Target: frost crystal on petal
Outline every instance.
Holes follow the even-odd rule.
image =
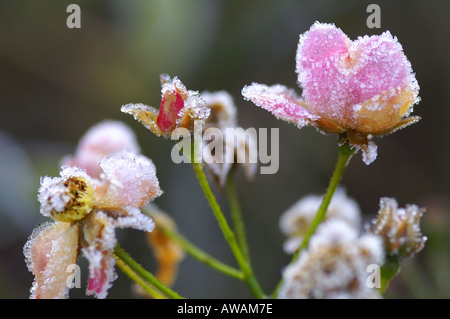
[[[357,231],[341,220],[334,219],[327,221],[320,225],[316,233],[311,239],[308,250],[301,252],[298,259],[284,270],[283,275],[284,283],[280,290],[278,297],[282,299],[305,298],[324,298],[328,299],[343,298],[381,298],[376,288],[370,288],[367,284],[367,266],[371,264],[381,265],[384,261],[383,247],[381,238],[371,234],[365,234],[359,237]]]
[[[154,230],[155,224],[152,218],[141,213],[139,209],[135,207],[124,207],[128,214],[125,216],[116,218],[112,221],[115,227],[120,228],[132,228],[143,231],[150,232]]]
[[[67,298],[69,289],[67,283],[68,276],[67,269],[68,266],[76,263],[78,255],[79,225],[75,224],[57,222],[53,223],[48,223],[35,229],[24,247],[24,253],[29,271],[30,271],[36,276],[31,290],[31,294],[30,298],[44,299]]]
[[[158,127],[156,121],[158,114],[158,109],[150,106],[145,105],[141,103],[134,104],[132,103],[121,106],[121,111],[128,114],[133,115],[134,119],[138,121],[142,124],[149,130],[158,136],[162,135],[163,133]]]
[[[252,85],[246,86],[242,89],[242,94],[246,100],[251,101],[258,106],[265,109],[273,114],[277,118],[296,124],[299,128],[304,126],[311,121],[317,120],[320,116],[315,115],[308,110],[303,100],[297,96],[294,90],[288,88],[282,85],[278,84],[269,87],[269,86],[263,84],[253,83]]]
[[[159,187],[159,182],[156,176],[156,169],[152,161],[143,155],[136,155],[129,152],[120,152],[111,156],[105,157],[100,164],[103,170],[105,177],[109,184],[105,195],[99,199],[102,205],[109,205],[122,207],[131,206],[140,208],[144,206],[154,199],[162,194],[162,192]]]
[[[88,216],[83,223],[83,237],[84,239],[82,251],[83,255],[89,262],[89,281],[87,291],[88,295],[94,294],[99,298],[106,298],[108,289],[112,286],[112,282],[117,278],[114,269],[115,261],[112,254],[117,242],[115,231],[114,219],[108,216],[100,210],[95,213]]]
[[[363,162],[367,165],[371,164],[376,159],[377,155],[377,145],[371,141],[370,141],[365,148],[362,149]]]
[[[102,299],[107,297],[108,290],[112,287],[112,283],[117,277],[114,269],[115,263],[115,259],[112,257],[111,252],[106,252],[98,250],[91,246],[81,249],[84,256],[89,262],[89,282],[87,290],[87,295],[96,295],[97,298]]]

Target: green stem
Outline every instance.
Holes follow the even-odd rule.
[[[138,275],[121,259],[116,255],[114,255],[116,262],[117,266],[132,280],[142,287],[142,289],[152,297],[156,299],[163,299],[167,298],[165,296],[161,294],[149,284]]]
[[[295,252],[291,261],[291,263],[295,261],[302,250],[308,246],[309,240],[325,217],[329,205],[337,187],[341,180],[346,167],[349,161],[355,150],[351,148],[348,142],[347,142],[339,147],[338,159],[332,176],[330,181],[326,192],[323,198],[320,206],[310,227],[301,244]],[[275,290],[272,294],[272,298],[276,298],[283,281],[281,280],[278,284]]]
[[[184,299],[182,297],[172,290],[165,285],[160,281],[152,274],[147,271],[139,264],[127,253],[117,244],[114,250],[114,254],[136,273],[140,277],[167,296],[168,297],[174,299]]]
[[[389,285],[390,281],[396,277],[400,271],[401,267],[401,262],[398,258],[388,257],[385,263],[380,269],[380,286],[379,290],[381,294],[384,294]]]
[[[248,247],[246,239],[245,229],[240,207],[234,182],[233,174],[230,173],[226,182],[226,193],[228,202],[230,206],[230,213],[232,221],[236,235],[237,241],[245,258],[246,258],[247,262],[250,262],[250,259]]]
[[[229,226],[215,197],[210,187],[202,166],[200,163],[192,163],[192,165],[200,185],[207,199],[226,240],[230,247],[244,275],[244,279],[245,281],[256,298],[264,299],[264,294],[260,286],[253,273],[253,271],[250,265],[245,258],[236,240],[235,235]]]
[[[201,262],[212,268],[217,270],[229,276],[242,280],[244,279],[244,275],[241,271],[234,268],[216,259],[212,256],[208,254],[193,244],[180,234],[160,224],[156,224],[164,234],[169,237],[173,240],[189,254],[196,259]]]
[[[321,204],[311,225],[300,246],[294,255],[294,258],[296,258],[301,250],[307,247],[308,244],[311,237],[315,232],[320,223],[324,220],[329,205],[337,187],[341,180],[345,169],[355,149],[351,149],[348,143],[344,143],[346,144],[339,146],[339,153],[337,162],[333,174],[326,192],[324,196]]]

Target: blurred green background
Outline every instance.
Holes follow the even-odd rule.
[[[449,166],[450,126],[449,1],[260,1],[215,0],[103,1],[5,0],[0,4],[0,298],[28,298],[33,277],[26,269],[22,248],[35,225],[45,220],[40,214],[36,197],[40,176],[58,174],[60,157],[74,152],[80,137],[93,125],[105,119],[122,120],[134,129],[144,154],[153,159],[164,195],[154,202],[173,217],[182,233],[196,244],[225,262],[235,265],[234,259],[223,238],[189,165],[172,163],[170,156],[172,141],[156,137],[129,116],[120,112],[121,105],[135,101],[158,107],[160,100],[159,74],[177,75],[190,90],[227,90],[235,98],[241,127],[278,127],[280,131],[280,169],[275,175],[257,175],[253,184],[238,176],[238,186],[254,269],[266,292],[272,291],[290,257],[282,251],[283,236],[278,227],[279,216],[303,195],[324,193],[337,156],[336,137],[320,135],[312,128],[297,129],[243,100],[240,92],[243,86],[254,81],[267,84],[280,83],[296,89],[295,56],[299,34],[305,32],[316,21],[334,23],[353,39],[364,34],[378,34],[386,30],[397,36],[416,73],[422,100],[413,113],[423,118],[419,123],[385,138],[375,140],[379,147],[378,159],[369,166],[364,165],[358,153],[352,160],[342,181],[349,195],[358,201],[366,219],[372,219],[377,212],[379,198],[385,196],[396,197],[401,207],[410,202],[427,208],[421,227],[428,240],[425,249],[412,260],[405,263],[401,274],[391,285],[386,298],[450,298],[450,171]],[[174,290],[189,298],[247,298],[252,296],[244,284],[214,271],[187,256],[181,264]],[[148,269],[155,269],[154,259],[142,233],[132,230],[118,230],[120,244]],[[108,295],[112,298],[134,298],[129,279],[118,270],[119,277]],[[381,30],[366,27],[367,5],[375,2],[381,6]],[[72,2],[81,6],[81,29],[68,29],[66,8]],[[71,298],[84,298],[85,280],[82,288],[71,290]],[[85,260],[80,258],[83,274],[86,275]]]

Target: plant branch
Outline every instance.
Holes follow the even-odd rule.
[[[114,254],[121,260],[139,276],[161,292],[168,297],[172,299],[184,299],[182,297],[172,290],[165,285],[160,281],[152,274],[147,271],[139,264],[127,253],[117,244],[114,250]]]
[[[303,239],[302,243],[295,252],[291,261],[291,264],[297,259],[300,252],[308,246],[309,240],[325,217],[330,203],[335,191],[341,180],[346,167],[349,161],[355,150],[351,148],[348,142],[341,145],[339,147],[338,159],[332,176],[325,194],[313,221],[309,228],[307,233]],[[278,284],[274,292],[272,294],[273,299],[276,297],[281,286],[283,282],[282,279]]]
[[[230,247],[244,275],[244,279],[255,297],[260,298],[264,298],[264,294],[259,284],[254,275],[251,267],[244,256],[236,240],[235,236],[223,214],[221,209],[211,189],[201,164],[193,162],[192,165],[198,180],[207,200],[208,201],[213,212],[226,240]]]

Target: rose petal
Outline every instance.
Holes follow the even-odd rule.
[[[68,292],[69,290],[67,281],[70,275],[67,271],[68,266],[77,263],[78,251],[79,227],[77,223],[73,224],[67,223],[56,222],[54,223],[48,223],[35,229],[24,247],[24,252],[29,270],[35,275],[35,280],[33,284],[31,298],[42,299],[68,298]]]
[[[268,86],[263,84],[253,83],[252,85],[246,86],[242,89],[242,94],[244,98],[251,101],[258,106],[264,108],[278,118],[290,122],[295,123],[299,128],[304,126],[310,122],[318,119],[318,117],[306,109],[306,105],[303,100],[298,97],[293,90],[279,84],[271,86]]]
[[[111,156],[105,157],[100,164],[103,170],[106,179],[109,183],[106,193],[99,201],[102,205],[106,205],[124,207],[130,206],[139,208],[144,206],[154,199],[162,194],[162,192],[159,187],[159,182],[156,176],[156,169],[152,161],[143,155],[138,155],[128,152],[120,152]]]
[[[93,294],[102,299],[107,296],[107,292],[112,285],[112,281],[116,280],[116,274],[114,269],[115,261],[112,255],[115,246],[117,242],[113,220],[104,213],[100,211],[91,214],[84,220],[83,231],[84,239],[87,245],[82,248],[83,256],[89,261],[89,279],[87,291],[88,296]]]
[[[184,101],[181,95],[177,91],[176,89],[166,89],[162,97],[159,113],[157,119],[157,124],[161,131],[164,132],[172,131],[176,128],[177,124],[177,120],[179,117],[180,112],[184,107]]]
[[[96,295],[97,298],[102,299],[106,298],[108,290],[112,287],[112,281],[116,279],[116,274],[114,268],[115,264],[115,260],[112,256],[112,252],[108,251],[102,251],[94,249],[94,247],[90,247],[82,249],[82,253],[89,262],[89,275],[88,286],[86,294],[89,295]]]

